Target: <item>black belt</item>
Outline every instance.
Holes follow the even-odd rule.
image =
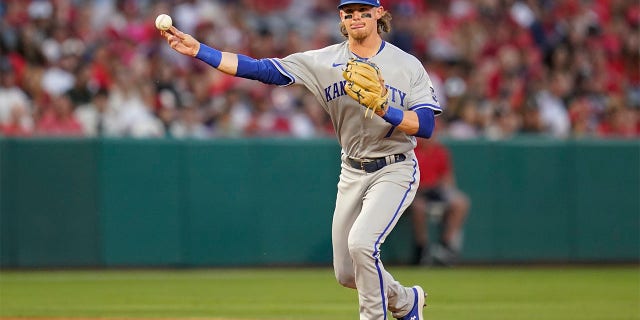
[[[347,157],[347,161],[351,167],[362,170],[368,173],[371,173],[381,169],[386,166],[393,163],[404,161],[407,157],[403,154],[397,154],[389,156],[379,158],[367,159],[356,159]]]

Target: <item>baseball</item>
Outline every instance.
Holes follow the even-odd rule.
[[[155,21],[155,25],[157,29],[162,30],[164,31],[169,29],[172,25],[172,19],[169,15],[165,14],[159,14]]]

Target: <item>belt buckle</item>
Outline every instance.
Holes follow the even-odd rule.
[[[360,164],[361,170],[366,171],[365,167],[365,163],[366,164],[373,162],[375,160],[366,159],[362,159],[362,161],[360,161]]]

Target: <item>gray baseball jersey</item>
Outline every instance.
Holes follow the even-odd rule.
[[[377,158],[392,154],[405,153],[415,148],[415,138],[393,128],[391,124],[376,116],[371,119],[364,119],[364,108],[345,93],[344,86],[346,82],[342,76],[342,71],[350,58],[358,58],[348,49],[348,43],[346,41],[322,49],[293,54],[283,59],[273,59],[282,73],[290,77],[295,83],[304,85],[315,95],[332,119],[339,143],[347,155],[357,158]],[[424,108],[432,108],[436,114],[441,113],[431,81],[420,61],[389,43],[384,42],[378,54],[369,60],[378,66],[390,92],[389,100],[390,106],[404,110]]]
[[[413,150],[416,144],[416,138],[396,129],[379,116],[364,118],[365,108],[345,93],[346,81],[341,74],[349,58],[357,58],[349,49],[347,41],[321,49],[293,54],[282,59],[270,59],[280,72],[290,78],[293,83],[304,85],[314,94],[331,118],[340,144],[343,150],[341,171],[332,226],[333,263],[337,280],[341,285],[359,290],[360,320],[385,320],[389,309],[396,318],[407,313],[413,306],[415,297],[412,289],[401,285],[384,268],[380,258],[380,247],[414,197],[419,179],[419,171]],[[390,92],[389,101],[391,106],[402,110],[433,109],[436,114],[441,113],[431,81],[419,60],[388,43],[383,42],[379,52],[369,60],[378,66]],[[348,158],[366,159],[386,157],[401,153],[407,158],[370,173],[350,166]]]

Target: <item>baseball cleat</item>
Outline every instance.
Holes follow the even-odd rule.
[[[415,286],[412,288],[415,295],[413,307],[409,313],[403,317],[397,319],[399,320],[424,320],[423,313],[423,309],[426,305],[426,301],[427,293],[419,286]]]

